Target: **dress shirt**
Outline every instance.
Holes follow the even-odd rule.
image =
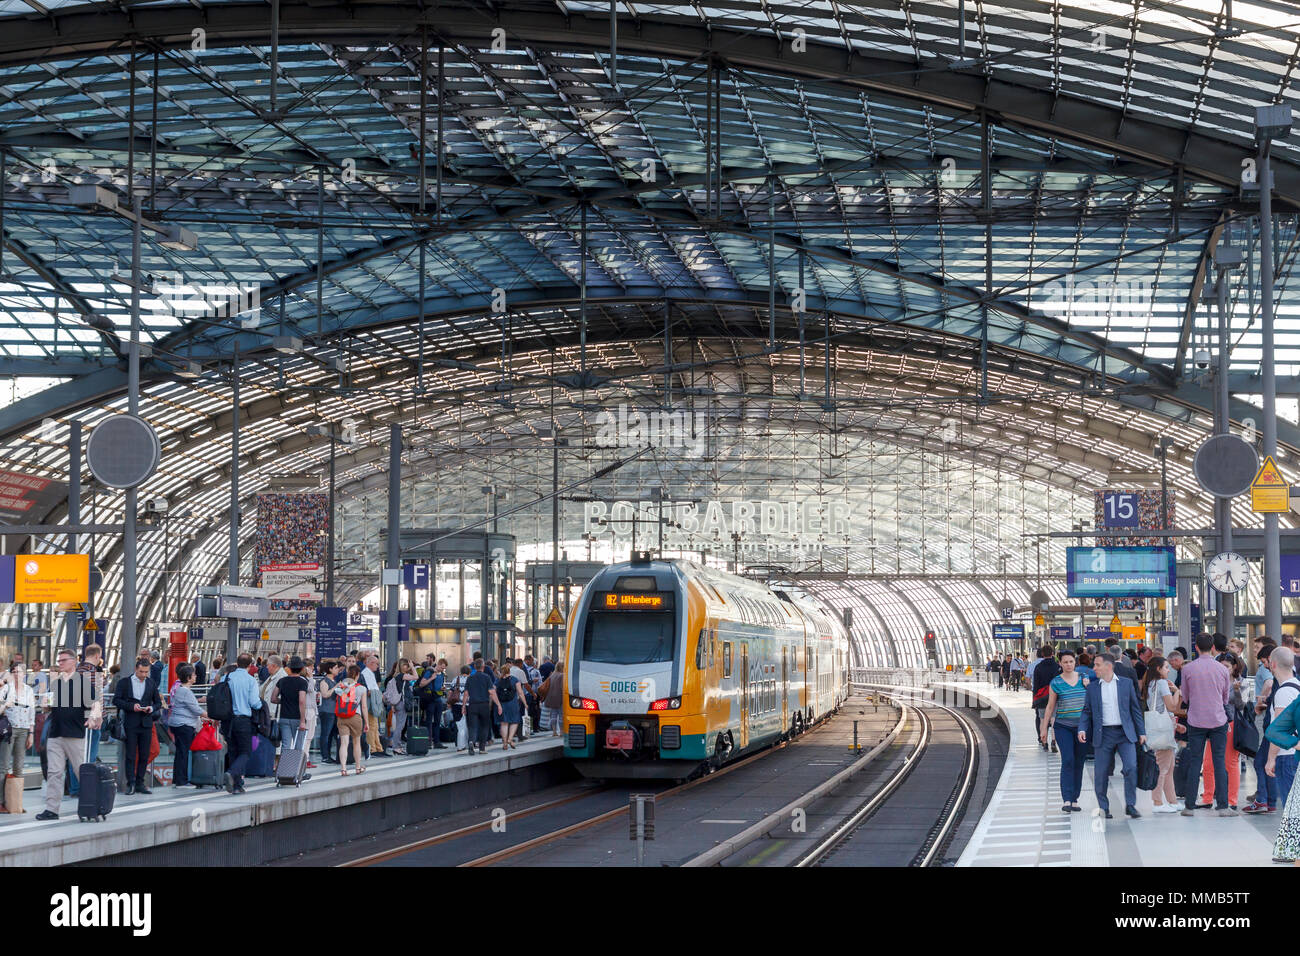
[[[1118,679],[1112,676],[1111,680],[1107,681],[1103,679],[1100,683],[1100,692],[1102,707],[1102,722],[1104,726],[1120,726],[1122,722],[1118,702]]]

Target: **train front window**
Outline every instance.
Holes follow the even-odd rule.
[[[674,652],[674,625],[672,612],[611,612],[593,611],[588,617],[583,640],[582,656],[584,660],[599,663],[632,664],[672,661]]]

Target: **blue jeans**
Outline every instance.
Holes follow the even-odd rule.
[[[322,710],[319,714],[320,738],[320,752],[322,759],[329,760],[338,737],[336,716],[328,710]]]
[[[1063,803],[1076,803],[1080,797],[1085,766],[1085,757],[1088,744],[1079,742],[1077,736],[1078,726],[1067,726],[1058,722],[1053,724],[1053,731],[1061,758],[1060,777],[1060,786]]]
[[[1105,726],[1099,739],[1094,741],[1095,752],[1094,787],[1100,808],[1109,812],[1109,802],[1107,793],[1112,755],[1117,752],[1122,764],[1126,808],[1136,805],[1136,753],[1135,742],[1128,740],[1121,726]],[[1226,801],[1226,784],[1221,798]]]
[[[309,743],[305,738],[306,731],[299,729],[300,720],[296,718],[278,718],[280,730],[280,745],[282,749],[293,749],[295,743],[298,743],[299,735],[303,737],[298,749],[305,749]]]
[[[1185,784],[1185,804],[1188,809],[1194,809],[1197,801],[1197,775],[1202,767],[1206,742],[1210,744],[1215,787],[1214,791],[1216,808],[1225,809],[1228,805],[1228,781],[1225,756],[1228,725],[1226,719],[1224,724],[1214,728],[1203,728],[1188,724],[1187,747],[1187,780]]]
[[[1284,808],[1295,778],[1297,766],[1297,755],[1278,756],[1275,760],[1275,778],[1279,805]]]

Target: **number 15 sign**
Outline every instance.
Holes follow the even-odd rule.
[[[1102,527],[1107,528],[1135,528],[1140,526],[1139,503],[1139,494],[1135,492],[1105,492],[1103,496],[1103,504]]]

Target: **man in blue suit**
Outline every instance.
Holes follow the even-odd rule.
[[[1087,688],[1084,707],[1081,715],[1079,737],[1080,742],[1091,741],[1095,753],[1094,785],[1099,804],[1107,819],[1111,818],[1107,789],[1114,753],[1118,750],[1122,762],[1127,816],[1135,818],[1141,816],[1136,807],[1136,745],[1145,744],[1145,723],[1133,681],[1115,674],[1112,658],[1102,653],[1094,661],[1093,665],[1098,679],[1091,682]]]

